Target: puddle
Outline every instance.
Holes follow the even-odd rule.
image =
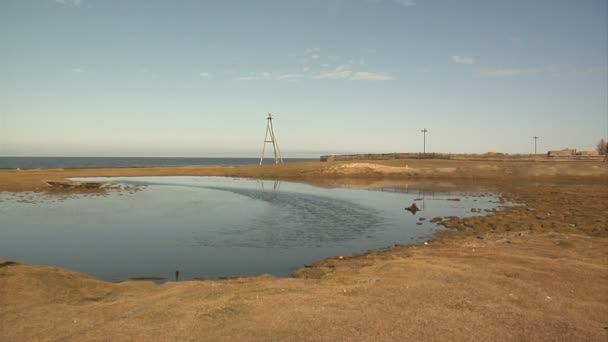
[[[86,273],[107,281],[120,281],[128,279],[174,279],[176,267],[180,269],[179,279],[214,279],[233,276],[252,276],[267,273],[286,277],[305,264],[336,255],[349,255],[399,244],[416,244],[429,239],[440,226],[430,220],[435,217],[486,215],[500,206],[497,196],[491,194],[419,191],[415,189],[395,187],[380,189],[328,188],[296,183],[214,177],[134,177],[130,178],[91,178],[74,180],[105,181],[122,185],[123,190],[110,190],[105,195],[87,194],[58,197],[31,193],[0,193],[0,258],[22,262],[55,266]],[[404,209],[416,202],[419,211],[414,214]]]

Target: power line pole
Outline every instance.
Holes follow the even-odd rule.
[[[262,154],[259,165],[262,165],[264,157],[265,149],[267,143],[272,143],[273,147],[274,153],[275,164],[283,164],[283,162],[280,151],[279,146],[274,133],[272,121],[273,119],[271,114],[269,112],[267,119],[267,127],[263,147]]]
[[[535,136],[533,137],[534,141],[534,154],[536,157],[537,153],[537,141],[539,137],[537,136]]]
[[[426,152],[426,134],[428,131],[425,127],[424,129],[420,131],[423,132],[423,154],[427,153]]]

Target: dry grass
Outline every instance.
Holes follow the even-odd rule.
[[[0,263],[0,341],[73,340],[97,341],[148,340],[281,340],[327,341],[344,340],[370,341],[389,340],[524,341],[606,341],[608,337],[608,201],[608,179],[601,164],[576,163],[554,165],[546,163],[547,169],[534,165],[481,163],[476,165],[422,161],[407,167],[417,169],[454,167],[454,176],[428,181],[422,175],[435,175],[434,171],[420,172],[415,178],[425,186],[452,187],[463,179],[476,178],[474,185],[500,192],[506,197],[525,204],[490,216],[448,220],[445,224],[470,228],[448,230],[426,246],[399,246],[386,251],[374,251],[361,256],[329,259],[297,272],[297,278],[277,278],[269,276],[221,281],[189,281],[158,286],[144,282],[107,283],[70,271],[29,265]],[[298,179],[303,177],[326,186],[337,186],[342,182],[360,187],[394,185],[400,177],[374,178],[367,173],[348,180],[337,177],[321,177],[324,168],[339,165],[311,163],[280,168],[199,168],[122,170],[28,171],[13,177],[0,172],[3,189],[27,189],[44,177],[135,175],[202,174]],[[540,173],[559,183],[531,182]],[[503,174],[488,186],[478,179]],[[390,166],[405,166],[398,163],[386,163]]]

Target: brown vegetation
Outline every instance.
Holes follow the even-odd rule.
[[[204,167],[111,168],[87,169],[45,169],[23,170],[0,170],[0,191],[48,191],[47,181],[64,181],[68,178],[79,177],[177,176],[212,176],[243,177],[310,181],[340,179],[345,177],[364,179],[413,179],[469,180],[471,181],[484,180],[493,182],[531,180],[538,181],[556,179],[576,179],[580,177],[602,179],[608,178],[608,164],[599,162],[566,162],[493,161],[423,160],[400,160],[366,161],[354,163],[344,162],[333,162],[327,163],[313,162],[290,164],[278,166]]]
[[[596,147],[597,152],[602,155],[608,154],[608,141],[604,140],[606,139],[601,139],[598,143]]]
[[[470,218],[432,219],[450,228],[424,246],[399,246],[354,257],[346,256],[324,260],[295,272],[295,278],[278,278],[267,276],[216,281],[173,282],[160,286],[145,282],[105,283],[84,275],[65,270],[0,261],[0,341],[67,340],[303,340],[318,341],[355,340],[368,341],[391,340],[530,341],[538,340],[606,341],[608,334],[608,180],[605,163],[468,163],[429,160],[407,165],[407,172],[385,173],[373,166],[343,168],[341,164],[310,163],[280,167],[140,169],[0,172],[0,183],[3,190],[43,190],[40,180],[80,176],[143,175],[222,175],[272,178],[307,179],[324,186],[348,185],[375,188],[410,180],[424,187],[446,189],[456,185],[463,191],[483,189],[503,193],[503,199],[525,203],[487,216]],[[384,166],[406,168],[402,162],[388,162]],[[348,181],[339,175],[341,169],[350,170]]]

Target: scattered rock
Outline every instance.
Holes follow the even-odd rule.
[[[421,225],[424,223],[420,222],[416,222],[416,225]]]
[[[425,221],[427,219],[425,217],[421,217],[417,220],[421,221]]]
[[[440,217],[435,217],[431,219],[430,222],[435,223],[442,221],[442,218]]]
[[[412,212],[410,213],[414,214],[418,211],[419,211],[421,210],[417,207],[416,203],[414,203],[409,207],[405,208],[406,210]]]
[[[168,278],[164,277],[146,276],[139,276],[135,277],[131,277],[127,279],[129,280],[136,281],[158,281],[165,280]]]
[[[65,181],[46,181],[45,183],[50,187],[58,188],[71,189],[77,188],[88,189],[98,189],[102,188],[108,184],[101,182],[87,182]]]
[[[484,239],[484,237],[479,235],[475,237],[478,239]]]

